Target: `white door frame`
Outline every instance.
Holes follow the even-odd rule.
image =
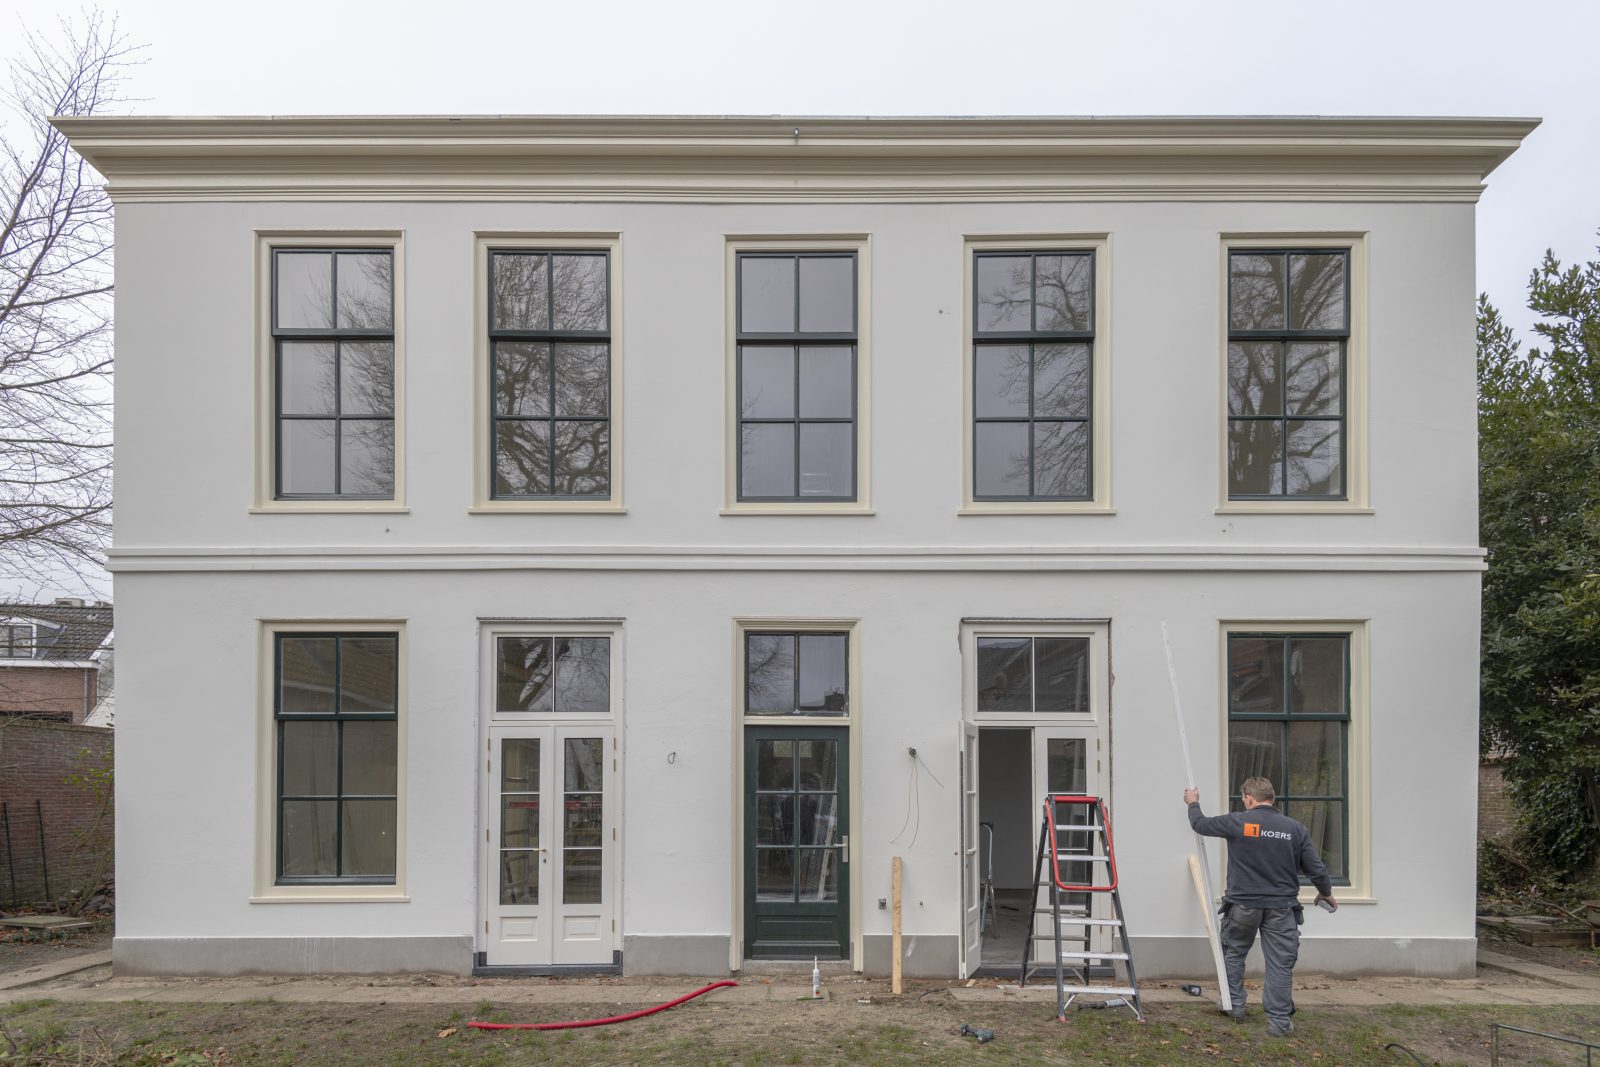
[[[489,925],[499,905],[499,844],[489,838],[495,821],[490,814],[499,799],[499,767],[495,744],[502,737],[541,736],[541,761],[553,769],[548,782],[541,781],[541,800],[563,792],[555,749],[567,735],[606,736],[603,827],[603,891],[610,899],[611,931],[603,931],[598,945],[606,958],[580,961],[564,960],[552,941],[549,962],[515,966],[544,969],[613,967],[620,963],[624,926],[622,886],[625,799],[624,764],[625,653],[622,620],[479,619],[477,715],[480,757],[475,774],[477,875],[476,916],[474,927],[475,958],[483,965],[491,946]],[[540,712],[501,712],[497,710],[496,639],[503,636],[530,637],[609,637],[609,710],[594,714],[560,714]],[[540,838],[545,848],[555,847],[556,836]],[[545,804],[552,827],[556,825],[551,804]],[[554,929],[555,907],[551,912],[549,928]]]

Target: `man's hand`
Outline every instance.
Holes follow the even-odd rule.
[[[1199,790],[1196,788],[1187,788],[1184,792],[1184,801],[1186,805],[1189,804],[1198,803],[1199,799]]]
[[[1326,903],[1331,910],[1336,911],[1338,907],[1336,900],[1331,896],[1323,896],[1319,895],[1316,899],[1315,904],[1321,904]]]

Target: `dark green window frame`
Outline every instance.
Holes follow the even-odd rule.
[[[346,793],[344,787],[346,725],[362,722],[394,722],[398,733],[399,669],[399,635],[397,631],[280,631],[273,636],[273,689],[275,761],[274,806],[274,868],[276,885],[356,884],[361,885],[396,885],[397,869],[384,874],[344,875],[345,805],[351,801],[389,801],[395,805],[395,822],[388,832],[398,837],[398,764],[396,768],[396,791],[383,793]],[[333,710],[327,713],[285,712],[283,705],[283,645],[286,640],[330,639],[334,641]],[[283,873],[285,805],[296,802],[334,803],[333,875],[287,876]],[[285,728],[291,724],[331,722],[335,730],[334,762],[336,782],[334,793],[292,794],[285,793]],[[394,695],[393,707],[383,711],[347,711],[342,708],[344,652],[346,642],[352,639],[370,643],[387,641],[393,646],[390,690]],[[398,862],[398,844],[396,840],[396,866]]]
[[[1235,724],[1276,724],[1278,736],[1274,766],[1262,768],[1277,790],[1276,809],[1305,824],[1305,805],[1321,802],[1337,803],[1340,816],[1337,826],[1343,868],[1329,861],[1328,851],[1318,846],[1335,886],[1351,886],[1351,789],[1350,768],[1352,641],[1351,631],[1228,631],[1227,635],[1228,783],[1230,811],[1244,810],[1239,789],[1245,774],[1235,769]],[[1342,785],[1342,792],[1290,792],[1290,726],[1311,723],[1334,723],[1340,726],[1338,780]],[[1305,640],[1340,640],[1342,644],[1342,678],[1338,711],[1302,711],[1297,707],[1293,666],[1293,642]],[[1235,644],[1248,641],[1277,644],[1277,660],[1282,666],[1280,679],[1263,694],[1270,706],[1260,710],[1240,707],[1248,680],[1235,657]]]

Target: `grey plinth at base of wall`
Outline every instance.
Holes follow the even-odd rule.
[[[726,935],[625,935],[622,962],[624,974],[647,976],[716,976],[729,974],[730,938]]]
[[[902,968],[904,976],[922,978],[952,978],[957,975],[959,964],[959,938],[953,935],[902,935]],[[892,973],[892,935],[877,935],[869,934],[864,936],[864,974],[871,976],[886,976]]]
[[[1477,941],[1473,938],[1362,938],[1302,937],[1296,972],[1354,976],[1363,975],[1408,976],[1439,978],[1471,978],[1475,975]],[[1139,978],[1172,978],[1201,976],[1215,973],[1210,947],[1204,938],[1132,937],[1131,942]],[[1261,975],[1260,948],[1254,948],[1247,960],[1247,975]]]
[[[223,976],[244,975],[441,973],[467,975],[471,972],[474,947],[471,936],[440,936],[432,937],[236,938],[140,938],[118,937],[113,940],[113,973],[118,976]]]

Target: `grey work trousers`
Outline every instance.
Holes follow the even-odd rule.
[[[1259,932],[1265,967],[1262,1002],[1266,1014],[1271,1021],[1288,1023],[1295,1010],[1292,995],[1292,970],[1298,957],[1299,931],[1295,910],[1291,908],[1253,908],[1226,901],[1221,910],[1221,940],[1232,1004],[1235,1011],[1242,1011],[1245,1004],[1244,974],[1246,957]]]

